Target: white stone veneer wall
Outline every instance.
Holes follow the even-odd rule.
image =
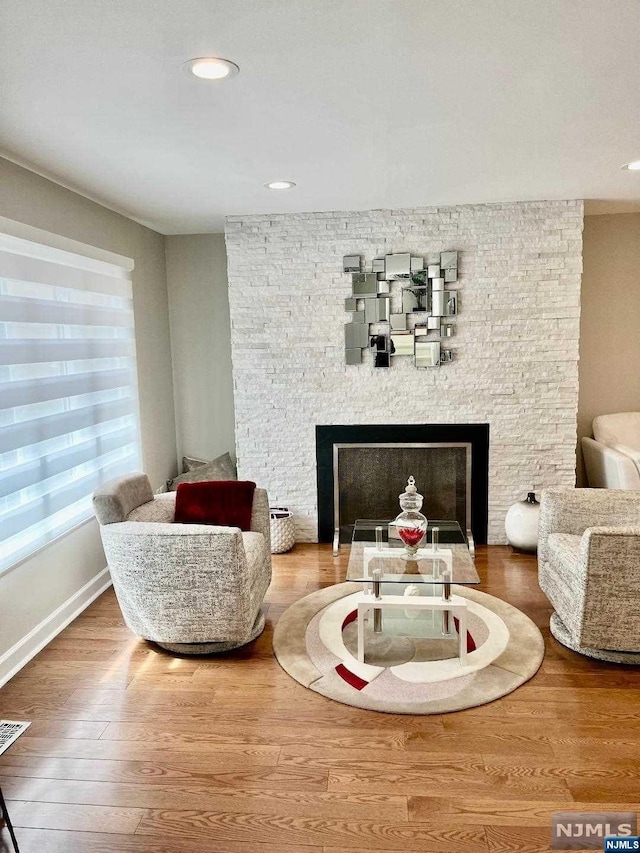
[[[504,518],[507,507],[532,487],[574,484],[578,379],[578,351],[582,249],[583,202],[557,201],[412,209],[239,216],[230,217],[226,223],[237,446],[239,474],[268,489],[271,503],[283,503],[295,511],[299,541],[315,541],[317,534],[315,424],[490,423],[489,542],[504,542]],[[448,340],[456,361],[438,368],[416,369],[409,357],[395,357],[389,370],[373,369],[371,352],[366,352],[361,366],[345,366],[343,325],[351,318],[342,308],[350,290],[350,276],[342,273],[342,256],[362,253],[368,269],[372,259],[391,252],[409,252],[429,258],[446,249],[460,250],[459,311],[455,336]]]

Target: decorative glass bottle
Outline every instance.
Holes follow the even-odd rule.
[[[416,553],[426,534],[428,522],[426,517],[420,512],[423,502],[423,496],[417,492],[414,476],[409,476],[405,492],[399,496],[399,501],[402,511],[393,522],[396,527],[399,536],[405,545],[405,549],[401,556],[405,559],[415,559]]]

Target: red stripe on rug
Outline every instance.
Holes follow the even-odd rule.
[[[339,664],[335,668],[336,673],[351,686],[357,690],[361,690],[368,685],[369,682],[367,682],[348,670],[343,664]]]
[[[357,619],[357,610],[353,610],[346,616],[342,624],[342,628],[343,632],[346,627]]]
[[[477,647],[473,638],[469,631],[467,629],[467,653],[475,651]],[[457,632],[459,633],[459,619],[454,616],[454,624]]]

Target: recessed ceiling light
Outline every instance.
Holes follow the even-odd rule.
[[[239,73],[239,67],[234,63],[226,59],[213,57],[202,57],[189,60],[184,64],[187,71],[198,78],[209,80],[217,80],[226,79],[234,76]]]
[[[633,171],[640,171],[640,160],[636,160],[626,164],[622,166],[622,169]]]
[[[264,185],[267,188],[274,190],[285,190],[290,189],[296,186],[295,182],[289,181],[277,180],[269,182]]]

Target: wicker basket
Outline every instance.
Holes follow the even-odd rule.
[[[270,512],[271,553],[276,554],[283,553],[289,551],[295,543],[295,529],[292,516],[293,514],[287,507],[272,506]]]

